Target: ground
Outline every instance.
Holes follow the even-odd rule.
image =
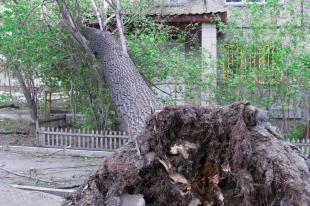
[[[58,188],[68,188],[75,187],[81,184],[85,181],[91,172],[96,170],[102,163],[102,158],[86,158],[54,155],[47,156],[43,154],[17,153],[0,150],[0,205],[13,206],[17,206],[21,205],[26,206],[33,206],[34,201],[36,205],[45,206],[60,206],[63,198],[50,194],[39,192],[19,190],[10,186],[10,184]],[[35,138],[32,131],[28,129],[34,126],[30,122],[29,110],[17,110],[8,108],[8,109],[0,109],[0,132],[22,131],[27,133],[21,134],[0,134],[0,145],[12,145],[35,146]]]
[[[31,146],[35,146],[35,137],[34,137],[30,135],[19,135],[15,134],[3,135],[4,134],[0,135],[0,145],[14,145]]]
[[[15,153],[4,151],[0,151],[0,205],[13,206],[17,206],[21,205],[26,206],[33,206],[33,202],[36,202],[36,205],[45,206],[60,206],[63,198],[45,193],[21,190],[13,188],[9,184],[29,185],[36,186],[58,188],[70,188],[79,185],[86,180],[91,172],[96,170],[102,162],[102,158],[87,158],[63,156],[58,156],[54,155],[50,156],[34,154]]]
[[[30,111],[26,109],[16,110],[17,109],[7,108],[5,109],[0,109],[0,141],[0,145],[14,145],[31,146],[35,146],[34,124],[31,124]],[[12,132],[14,133],[12,134],[1,134],[1,133],[5,132]],[[21,132],[24,134],[13,134],[17,131],[17,132]]]
[[[14,188],[8,185],[0,183],[0,205],[3,206],[32,206],[36,205],[43,206],[61,206],[63,199],[60,197],[39,192],[32,192],[20,190]]]
[[[4,151],[0,151],[0,183],[16,184],[37,186],[59,188],[70,187],[81,184],[89,175],[91,172],[96,170],[102,163],[102,158],[87,158],[63,156],[58,156],[54,155],[50,156],[34,154],[15,153]]]
[[[27,122],[31,122],[30,111],[29,109],[17,109],[19,110],[12,108],[2,108],[4,109],[0,109],[0,119],[6,119],[17,120]]]

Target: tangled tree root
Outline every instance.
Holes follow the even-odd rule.
[[[153,115],[147,123],[146,128],[138,138],[141,155],[137,154],[134,142],[130,143],[117,151],[112,157],[105,160],[103,166],[97,171],[66,201],[65,205],[119,205],[120,201],[118,197],[122,193],[134,194],[139,193],[144,195],[147,205],[162,206],[179,206],[246,205],[279,205],[284,206],[289,205],[306,206],[310,205],[310,167],[309,160],[294,146],[286,142],[266,120],[263,114],[247,103],[238,103],[224,107],[167,107],[158,113]]]

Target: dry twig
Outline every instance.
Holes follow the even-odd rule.
[[[50,184],[54,182],[50,181],[44,180],[41,179],[29,176],[14,172],[3,168],[4,165],[1,165],[0,168],[0,170],[7,172],[7,173],[12,174],[16,176],[22,177],[30,179],[37,181],[48,183]]]

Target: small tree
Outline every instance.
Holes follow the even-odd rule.
[[[20,0],[18,4],[7,2],[2,6],[1,17],[2,26],[0,28],[0,35],[1,41],[0,48],[0,52],[5,58],[3,64],[6,69],[16,74],[19,83],[28,105],[31,110],[31,116],[33,120],[37,120],[37,102],[35,84],[35,79],[38,78],[38,71],[41,70],[47,69],[47,65],[53,60],[50,56],[54,56],[54,51],[50,47],[50,42],[56,38],[56,30],[49,28],[47,23],[43,19],[40,12],[36,9],[32,10],[32,8],[37,8],[38,1],[34,1],[27,3]]]
[[[94,57],[89,51],[85,52],[67,30],[60,26],[57,13],[58,9],[55,4],[38,1],[20,1],[17,5],[13,2],[4,4],[9,10],[3,17],[4,26],[2,31],[12,34],[3,36],[3,45],[2,52],[16,59],[16,61],[6,61],[7,66],[17,64],[16,68],[23,74],[28,73],[33,74],[35,78],[39,78],[51,89],[63,88],[71,97],[71,106],[90,117],[87,126],[101,128],[106,124],[111,125],[113,121],[108,117],[110,113],[114,119],[113,110],[111,113],[111,94],[106,81],[99,77],[97,70],[99,65]],[[173,85],[173,91],[167,94],[166,98],[161,99],[163,103],[174,103],[175,94],[180,93],[183,98],[192,99],[197,96],[191,96],[192,88],[199,90],[203,85],[200,79],[203,66],[197,61],[196,54],[191,52],[185,53],[177,46],[171,48],[166,46],[169,41],[174,41],[179,45],[185,42],[195,42],[197,34],[192,35],[197,25],[188,25],[188,31],[182,31],[175,27],[167,25],[166,19],[153,19],[146,16],[147,12],[153,9],[155,4],[147,4],[142,1],[136,2],[122,1],[122,12],[128,14],[122,17],[126,23],[123,32],[127,41],[129,53],[146,83],[155,92],[162,91],[158,85],[163,83]],[[103,10],[98,1],[87,1],[78,3],[80,10],[79,17],[86,24],[91,24],[98,21],[100,27],[104,26],[111,29],[115,29],[114,34],[119,30],[114,28],[118,21],[114,17],[114,5],[108,6],[107,11]],[[61,11],[70,15],[75,15],[76,2],[70,4],[59,2]],[[12,41],[24,42],[22,44],[10,45]],[[11,18],[18,13],[19,18]],[[188,88],[184,92],[184,84]],[[186,38],[191,34],[191,39]],[[18,33],[21,29],[24,33]],[[79,19],[77,15],[74,19]]]

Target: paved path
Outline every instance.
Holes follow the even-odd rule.
[[[63,156],[56,156],[36,155],[32,154],[16,153],[5,151],[0,151],[0,183],[17,184],[37,186],[59,188],[64,187],[68,187],[81,184],[89,175],[93,171],[97,169],[104,160],[101,158],[87,158]]]
[[[46,193],[22,190],[11,187],[9,184],[15,184],[59,188],[60,187],[69,187],[74,185],[78,185],[85,181],[91,172],[97,169],[104,159],[100,158],[83,158],[64,156],[40,156],[28,153],[16,153],[5,151],[0,151],[0,206],[60,206],[63,198]]]
[[[16,189],[8,185],[0,183],[0,206],[61,206],[61,204],[63,200],[63,198],[56,196],[44,193],[39,192],[27,191]]]
[[[7,108],[3,109],[0,109],[0,119],[9,119],[17,121],[20,121],[31,122],[30,110],[28,109],[24,109],[18,110],[16,109]]]

